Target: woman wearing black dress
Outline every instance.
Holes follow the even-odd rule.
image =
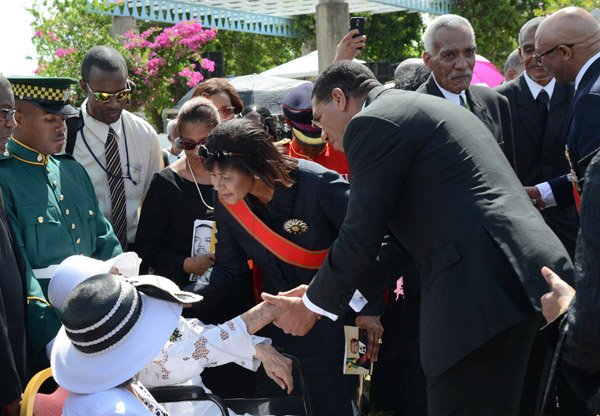
[[[214,260],[212,253],[191,257],[194,220],[213,220],[213,211],[212,188],[208,172],[203,168],[201,159],[196,152],[197,146],[204,143],[209,133],[219,123],[219,116],[215,107],[206,99],[197,98],[185,103],[178,116],[178,126],[181,134],[176,143],[182,149],[185,155],[157,174],[153,179],[143,203],[136,242],[144,265],[153,270],[155,274],[169,278],[183,288],[189,284],[191,274],[202,275],[212,264]]]

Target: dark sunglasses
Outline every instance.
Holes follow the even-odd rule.
[[[199,155],[205,160],[210,158],[214,159],[218,161],[223,160],[225,157],[238,156],[244,155],[244,153],[224,151],[222,150],[214,152],[210,152],[205,145],[200,145],[199,150]]]
[[[175,140],[175,142],[176,146],[181,149],[188,150],[193,150],[198,146],[202,144],[204,142],[196,142],[191,140],[187,140],[180,137]]]
[[[11,121],[15,115],[17,110],[15,109],[6,109],[2,108],[4,109],[0,109],[3,115],[4,121],[7,123]]]
[[[132,88],[131,84],[127,81],[127,88],[121,91],[115,93],[101,92],[97,91],[93,91],[87,82],[86,84],[89,91],[94,97],[97,101],[105,103],[110,101],[114,97],[119,101],[126,100],[130,98],[132,92]]]

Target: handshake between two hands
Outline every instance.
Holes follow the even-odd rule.
[[[301,285],[293,289],[285,292],[280,292],[276,295],[272,295],[264,292],[261,295],[262,299],[278,308],[279,314],[273,323],[287,334],[298,336],[302,336],[308,333],[312,329],[316,322],[322,316],[307,308],[302,300],[308,287],[307,285]],[[367,332],[367,358],[373,362],[377,361],[378,353],[382,341],[383,327],[378,316],[358,316],[355,323],[357,327],[364,328]]]

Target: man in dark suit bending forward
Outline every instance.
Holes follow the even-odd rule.
[[[302,335],[308,332],[320,315],[336,320],[349,306],[358,311],[368,301],[382,294],[382,276],[361,277],[377,256],[383,237],[389,230],[419,266],[421,279],[421,360],[427,378],[428,412],[431,416],[451,414],[470,415],[513,415],[517,412],[527,359],[540,317],[539,300],[547,285],[538,272],[543,265],[550,264],[570,278],[573,272],[568,254],[534,207],[486,126],[472,114],[446,100],[407,91],[384,90],[365,66],[343,60],[330,66],[318,79],[313,90],[314,123],[322,127],[324,140],[345,151],[352,174],[348,212],[337,239],[332,245],[326,259],[304,294],[304,287],[281,296],[263,295],[264,299],[279,306],[281,312],[276,324],[289,333]]]

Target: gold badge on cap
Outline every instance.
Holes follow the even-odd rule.
[[[307,232],[309,227],[308,226],[305,222],[299,219],[289,219],[284,223],[283,227],[286,232],[297,235],[306,233]]]

